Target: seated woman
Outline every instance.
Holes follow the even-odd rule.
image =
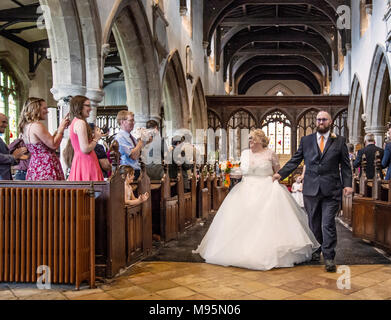
[[[134,181],[135,173],[134,169],[130,166],[121,166],[120,169],[120,174],[124,176],[125,176],[125,204],[128,205],[137,205],[142,203],[148,200],[149,196],[149,193],[147,192],[143,194],[139,195],[137,199],[134,195],[133,190],[131,184]]]
[[[97,156],[94,150],[99,140],[102,136],[101,131],[97,126],[93,134],[91,127],[88,125],[86,120],[89,116],[91,109],[91,104],[87,97],[81,96],[74,96],[70,103],[70,117],[72,121],[70,127],[69,134],[71,143],[74,153],[70,173],[68,179],[70,181],[102,181],[104,180]]]
[[[31,156],[29,166],[26,175],[26,180],[34,181],[51,180],[65,180],[61,164],[55,152],[60,145],[64,134],[64,130],[69,126],[69,117],[65,117],[60,124],[57,133],[53,136],[49,133],[47,129],[40,121],[47,119],[48,110],[47,105],[44,99],[34,98],[29,98],[24,105],[21,114],[19,126],[19,131],[22,135],[25,144]]]

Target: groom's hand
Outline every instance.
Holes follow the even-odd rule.
[[[344,195],[347,196],[349,196],[353,194],[353,189],[349,187],[345,187],[343,191],[344,191]]]
[[[278,182],[281,178],[281,176],[277,173],[275,173],[272,178],[273,180],[273,182],[277,180]]]

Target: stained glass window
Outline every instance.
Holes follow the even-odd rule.
[[[335,118],[333,122],[333,130],[335,134],[345,137],[347,140],[349,136],[348,128],[347,124],[348,112],[349,111],[345,110],[341,112],[335,117]]]
[[[265,117],[262,123],[262,129],[269,138],[270,139],[269,148],[273,150],[278,154],[282,154],[291,155],[291,122],[287,118],[282,112],[277,111]]]
[[[8,118],[9,122],[8,123],[9,125],[5,133],[4,139],[6,143],[9,143],[16,139],[18,135],[17,127],[19,114],[18,109],[17,89],[15,81],[11,75],[7,71],[4,67],[0,65],[0,113],[5,114]]]
[[[297,129],[297,145],[299,146],[302,137],[309,135],[316,132],[316,124],[317,126],[316,119],[317,115],[319,111],[315,110],[309,110],[302,116],[298,122],[299,123]]]

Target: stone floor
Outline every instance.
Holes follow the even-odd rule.
[[[145,300],[265,300],[329,300],[384,299],[391,300],[391,265],[350,265],[350,289],[338,289],[338,279],[342,274],[325,272],[323,266],[298,266],[294,268],[275,269],[270,271],[252,271],[231,267],[224,267],[200,263],[170,262],[140,262],[132,267],[125,273],[109,283],[101,284],[95,289],[85,288],[79,291],[72,290],[71,287],[55,287],[51,290],[38,290],[34,285],[24,285],[2,284],[0,288],[0,299],[13,300],[19,299],[24,300]],[[341,283],[347,284],[346,280]]]
[[[96,289],[83,288],[79,291],[75,291],[72,286],[63,286],[53,285],[52,290],[39,290],[34,284],[0,284],[0,300],[193,300],[329,300],[384,299],[391,300],[391,259],[377,251],[373,246],[358,239],[353,238],[351,232],[338,222],[338,244],[336,261],[342,273],[326,273],[321,263],[308,263],[291,268],[275,269],[268,271],[253,271],[232,267],[227,267],[205,264],[200,256],[191,253],[203,237],[210,224],[211,219],[189,229],[177,240],[163,244],[155,243],[154,253],[147,259],[134,265],[121,275],[112,280],[97,284]],[[341,276],[348,275],[347,270],[350,274],[350,288],[338,289],[338,283],[348,285],[345,280],[337,281]]]

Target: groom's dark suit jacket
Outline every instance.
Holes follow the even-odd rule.
[[[325,197],[330,197],[340,198],[342,194],[342,188],[348,187],[352,187],[352,173],[347,146],[346,147],[345,138],[338,136],[334,138],[330,135],[327,141],[323,154],[321,152],[318,146],[316,133],[303,137],[301,140],[299,148],[289,162],[278,172],[281,176],[283,180],[292,173],[304,159],[306,169],[304,178],[303,193],[304,196],[316,196],[320,191]]]

